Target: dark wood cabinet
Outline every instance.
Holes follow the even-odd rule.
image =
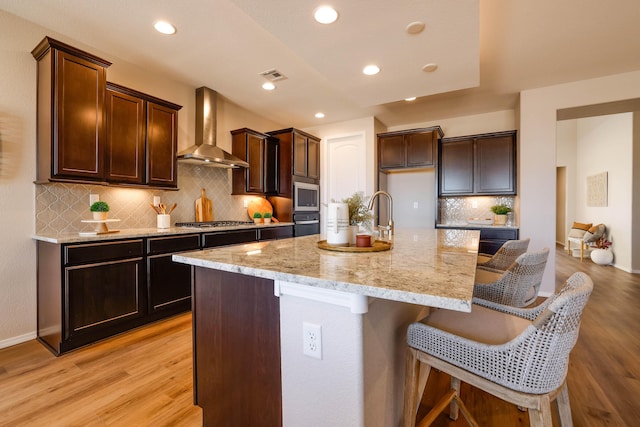
[[[237,168],[232,171],[232,194],[273,194],[277,192],[277,185],[279,161],[278,140],[268,135],[245,128],[231,131],[232,137],[232,153],[249,164],[249,168]]]
[[[437,145],[437,141],[444,135],[439,125],[434,127],[424,128],[378,134],[378,162],[380,172],[387,172],[395,170],[410,168],[422,168],[435,166],[435,150]]]
[[[439,196],[492,195],[515,195],[517,191],[516,174],[516,131],[503,132],[442,139],[439,151]]]
[[[38,94],[37,123],[38,150],[37,155],[37,181],[53,181],[80,180],[90,182],[105,180],[103,147],[105,139],[104,112],[106,77],[106,70],[112,63],[50,38],[46,36],[31,53],[38,62],[37,67]]]
[[[307,180],[310,182],[317,182],[320,177],[320,138],[294,128],[289,128],[280,130],[268,132],[269,135],[275,137],[279,140],[280,160],[279,171],[278,194],[287,197],[292,197],[292,189],[293,177],[299,177]]]
[[[160,237],[147,239],[147,254],[146,265],[148,304],[149,313],[160,312],[167,312],[176,313],[190,310],[191,303],[192,269],[189,265],[173,262],[172,254],[184,251],[198,250],[200,246],[200,234],[193,235]]]
[[[514,228],[505,229],[507,228],[480,228],[479,253],[490,254],[492,255],[496,253],[501,246],[508,240],[517,240],[519,235],[519,230]]]
[[[46,37],[31,53],[38,62],[38,73],[37,136],[38,140],[37,181],[66,181],[136,185],[170,188],[177,188],[177,114],[181,106],[106,81],[107,77],[106,69],[112,64],[95,56],[50,38]]]
[[[177,117],[180,106],[113,83],[107,83],[107,181],[115,183],[132,184],[144,184],[148,186],[177,188]]]
[[[280,323],[279,298],[274,295],[274,284],[271,280],[199,267],[195,267],[195,276],[193,310],[193,326],[194,348],[193,356],[194,376],[194,403],[203,409],[203,426],[282,426],[282,388],[280,363]]]
[[[38,339],[57,355],[73,349],[143,324],[146,311],[146,294],[144,290],[144,251],[143,238],[110,242],[61,245],[38,241],[38,288],[37,292],[38,308]]]

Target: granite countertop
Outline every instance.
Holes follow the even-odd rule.
[[[31,236],[35,240],[58,244],[76,243],[96,241],[150,237],[160,237],[170,235],[175,235],[199,233],[208,233],[224,231],[261,228],[285,226],[295,225],[290,222],[282,222],[268,224],[252,224],[218,227],[210,227],[206,228],[194,227],[173,227],[166,229],[151,228],[121,229],[115,233],[85,236],[76,232],[35,234]],[[110,228],[117,229],[117,225]]]
[[[479,237],[479,231],[455,229],[396,229],[392,250],[379,252],[348,253],[319,249],[317,243],[320,237],[316,235],[209,249],[172,255],[173,260],[197,266],[328,289],[391,300],[469,312],[471,307]]]

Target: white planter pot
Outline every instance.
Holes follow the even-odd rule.
[[[590,256],[593,262],[600,265],[608,265],[612,263],[613,259],[613,254],[612,250],[608,249],[595,249],[591,252]]]

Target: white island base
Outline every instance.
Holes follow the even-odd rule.
[[[345,426],[362,427],[385,426],[397,426],[401,424],[406,347],[406,329],[409,324],[425,316],[429,312],[427,307],[277,281],[275,289],[280,298],[281,355],[282,383],[282,404],[283,426],[304,426],[308,427]],[[302,326],[305,322],[321,326],[322,360],[303,355],[303,333]]]

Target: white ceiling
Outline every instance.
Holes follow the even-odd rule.
[[[119,58],[153,70],[159,70],[194,87],[208,86],[237,104],[276,121],[302,127],[375,115],[387,127],[515,108],[519,92],[523,90],[640,69],[640,1],[636,0],[417,0],[335,0],[331,2],[341,15],[335,24],[324,26],[312,20],[312,11],[322,0],[108,0],[0,0],[0,8]],[[263,91],[261,72],[274,68],[288,77],[272,92]],[[175,36],[164,36],[151,29],[157,19],[170,20],[179,29]],[[408,35],[404,28],[412,21],[425,21],[426,29],[418,35]],[[383,69],[378,76],[363,76],[360,69],[373,61]],[[430,74],[420,70],[427,63],[438,63],[438,69]],[[320,110],[327,116],[320,121],[312,116]],[[410,96],[420,97],[411,103],[402,100]]]

